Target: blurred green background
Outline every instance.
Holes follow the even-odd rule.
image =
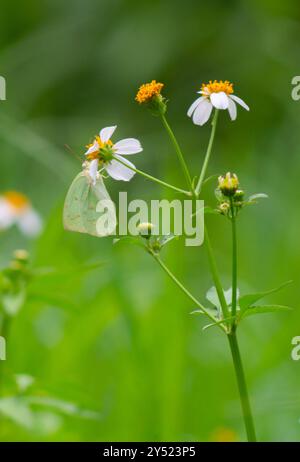
[[[15,228],[1,234],[1,265],[5,267],[14,248],[30,249],[33,268],[53,268],[55,273],[35,279],[30,285],[27,302],[11,326],[7,347],[3,391],[4,396],[14,396],[13,374],[28,374],[36,379],[30,391],[37,401],[41,397],[59,400],[56,404],[28,408],[15,401],[0,421],[0,440],[90,441],[215,440],[233,437],[243,441],[244,433],[235,380],[226,338],[216,329],[201,332],[205,321],[188,313],[195,308],[160,271],[155,262],[138,248],[122,245],[113,247],[111,238],[101,239],[65,232],[62,227],[62,206],[70,182],[80,169],[80,162],[64,147],[67,143],[77,155],[82,155],[86,143],[101,127],[118,124],[116,138],[139,137],[144,147],[144,153],[131,157],[137,167],[179,186],[185,185],[175,155],[160,121],[135,103],[134,97],[139,84],[155,79],[165,83],[164,95],[169,99],[168,117],[187,156],[189,166],[195,174],[199,173],[209,134],[209,124],[203,128],[193,125],[186,112],[202,82],[211,79],[228,79],[235,83],[235,92],[249,104],[251,111],[239,110],[237,121],[231,122],[226,111],[221,116],[209,174],[236,171],[247,193],[266,192],[270,199],[244,211],[239,220],[239,287],[242,292],[268,289],[292,278],[295,283],[268,300],[296,307],[291,314],[264,315],[244,321],[239,333],[259,440],[300,440],[300,364],[291,360],[291,338],[300,334],[299,293],[300,249],[298,241],[300,223],[298,181],[300,165],[299,103],[291,99],[291,78],[299,73],[300,12],[298,2],[273,0],[212,2],[171,0],[150,2],[111,0],[52,0],[11,2],[4,0],[1,5],[0,28],[0,72],[7,80],[7,100],[0,103],[1,191],[16,189],[27,194],[44,219],[44,232],[37,240],[29,241]],[[182,239],[169,245],[163,256],[176,275],[204,302],[206,290],[212,286],[204,248],[186,248]],[[225,287],[230,286],[230,224],[220,216],[209,216],[207,220]],[[130,198],[172,198],[172,194],[137,176],[129,184],[107,180],[107,187],[115,198],[119,190],[128,191]],[[205,200],[214,206],[213,183],[206,187]],[[88,271],[90,263],[100,263],[96,269]]]

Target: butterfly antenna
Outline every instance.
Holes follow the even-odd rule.
[[[80,163],[82,163],[82,159],[69,145],[65,144],[64,146],[68,152],[69,151]]]

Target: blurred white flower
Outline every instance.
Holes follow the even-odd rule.
[[[143,150],[139,141],[133,138],[129,138],[121,140],[114,144],[110,139],[116,128],[116,126],[111,126],[102,129],[95,139],[93,143],[87,146],[86,157],[89,162],[89,174],[95,184],[99,166],[105,169],[110,176],[116,180],[129,181],[134,176],[135,172],[119,162],[115,159],[118,159],[125,164],[132,168],[136,167],[129,161],[120,155],[129,155],[141,152]]]
[[[28,198],[23,194],[16,191],[8,191],[0,195],[0,231],[8,228],[15,224],[18,226],[22,233],[30,237],[35,237],[41,232],[42,226],[42,222],[40,216],[33,208]]]
[[[199,92],[202,96],[196,99],[190,107],[187,113],[188,116],[193,118],[194,124],[202,126],[207,122],[211,114],[213,107],[222,110],[228,110],[231,120],[235,120],[237,116],[237,109],[236,102],[245,109],[249,111],[248,105],[240,98],[233,94],[233,84],[228,81],[214,81],[211,81],[207,84],[203,83],[201,89]]]

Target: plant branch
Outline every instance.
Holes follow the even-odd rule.
[[[232,315],[229,312],[222,285],[220,279],[216,263],[211,244],[207,229],[205,226],[205,240],[208,256],[210,267],[211,272],[219,300],[222,309],[223,317],[226,318],[230,317]]]
[[[234,206],[232,197],[230,198],[231,212],[232,237],[232,316],[236,317],[237,301],[237,242],[236,223],[236,219]]]
[[[165,272],[181,290],[183,292],[201,309],[203,313],[207,315],[215,324],[216,320],[207,310],[185,287],[175,276],[163,262],[157,254],[152,253],[152,255],[158,263],[160,266]],[[220,325],[221,329],[225,331],[224,325]]]
[[[183,154],[178,142],[166,118],[164,114],[162,112],[161,114],[161,118],[164,126],[173,144],[178,158],[182,168],[184,174],[186,179],[186,181],[191,192],[192,194],[194,191],[190,174]]]
[[[201,190],[205,177],[209,161],[212,149],[216,131],[218,116],[219,111],[220,110],[216,109],[215,110],[211,125],[212,125],[211,133],[204,161],[202,167],[198,182],[196,187],[195,192],[198,196],[200,194]]]
[[[247,438],[249,442],[256,442],[256,436],[254,424],[248,392],[246,380],[244,372],[240,353],[237,339],[236,332],[233,332],[227,335],[229,342],[236,376],[239,392],[241,404],[245,426],[246,428]]]
[[[142,171],[130,166],[118,158],[114,156],[113,155],[114,160],[118,161],[121,164],[125,166],[129,169],[154,182],[160,185],[168,188],[180,193],[184,194],[188,196],[192,196],[190,192],[177,187],[165,182],[161,180]]]

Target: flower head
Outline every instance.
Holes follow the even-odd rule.
[[[156,82],[156,80],[153,80],[149,83],[148,83],[141,85],[137,93],[135,98],[137,102],[141,104],[144,103],[150,102],[154,97],[156,97],[160,96],[161,91],[164,85],[163,83]]]
[[[236,174],[232,174],[228,171],[225,176],[219,176],[218,181],[218,186],[220,190],[224,196],[234,196],[237,191],[239,186],[239,182],[238,178]]]
[[[16,224],[23,233],[28,236],[33,237],[40,233],[42,226],[41,220],[39,215],[33,208],[27,196],[17,191],[8,191],[0,195],[0,230],[7,229],[13,225]]]
[[[193,122],[197,125],[202,125],[207,122],[211,114],[213,107],[222,110],[228,110],[231,120],[235,120],[237,116],[237,111],[236,102],[249,112],[249,106],[240,98],[233,94],[234,93],[233,84],[228,81],[219,81],[215,80],[208,83],[203,83],[199,92],[202,95],[196,99],[190,107],[187,114],[189,117],[193,117]]]
[[[157,116],[161,115],[165,113],[167,109],[166,101],[164,97],[161,95],[161,91],[165,84],[160,83],[155,80],[150,81],[152,82],[141,85],[136,95],[135,100],[140,104],[145,104],[151,110],[152,114]]]
[[[91,144],[87,145],[87,150],[85,154],[87,162],[89,174],[94,184],[98,174],[98,168],[105,169],[108,174],[113,178],[117,180],[129,181],[133,177],[135,173],[132,169],[135,169],[135,166],[120,155],[130,155],[143,151],[142,147],[139,141],[133,138],[129,138],[121,140],[116,143],[111,142],[111,138],[117,126],[110,126],[102,129]]]

